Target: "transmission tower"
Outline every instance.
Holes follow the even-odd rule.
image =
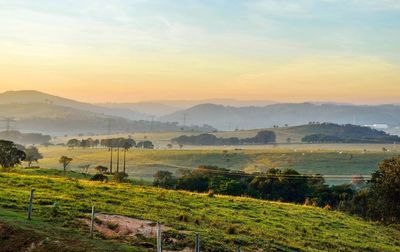
[[[4,122],[4,126],[5,124],[4,128],[7,133],[8,134],[12,128],[12,125],[11,124],[17,121],[10,117],[0,117],[3,119],[0,119],[0,122]]]

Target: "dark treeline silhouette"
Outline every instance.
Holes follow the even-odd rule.
[[[120,137],[122,138],[114,138],[100,139],[102,140],[89,138],[80,140],[75,138],[68,140],[67,144],[66,145],[71,148],[79,147],[84,148],[106,147],[109,148],[122,148],[126,149],[133,148],[154,149],[154,145],[151,141],[147,140],[136,142],[134,139],[130,138],[124,138]]]
[[[51,136],[47,135],[44,135],[40,133],[22,133],[18,131],[14,130],[9,130],[11,131],[4,131],[0,132],[0,139],[11,141],[15,142],[15,143],[27,145],[28,144],[44,144],[49,143],[50,139],[51,141]]]
[[[399,157],[386,160],[381,163],[378,171],[373,174],[371,181],[365,182],[362,176],[353,176],[352,182],[348,184],[330,186],[326,184],[324,178],[319,175],[301,175],[297,171],[289,169],[282,170],[278,169],[271,169],[264,173],[257,173],[249,174],[239,171],[232,171],[214,166],[201,166],[195,169],[181,169],[175,174],[168,171],[158,171],[154,176],[153,185],[164,188],[185,190],[199,192],[209,192],[209,195],[220,194],[238,196],[245,196],[267,200],[290,202],[338,210],[364,217],[366,219],[381,221],[385,223],[400,223],[400,196],[399,192],[400,184],[400,155]]]
[[[255,137],[240,139],[236,137],[226,138],[219,138],[212,134],[204,134],[188,136],[187,135],[183,135],[176,138],[172,139],[172,142],[179,144],[194,145],[230,145],[253,144],[270,144],[276,142],[276,136],[274,132],[269,130],[265,130],[257,133]]]
[[[386,132],[377,130],[367,127],[348,124],[344,125],[340,125],[331,123],[310,123],[307,127],[308,132],[314,132],[302,138],[302,142],[311,143],[389,143],[400,142],[400,137],[386,133]]]

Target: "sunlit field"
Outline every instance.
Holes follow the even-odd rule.
[[[130,176],[137,179],[152,180],[153,174],[159,170],[168,170],[174,172],[181,168],[194,168],[200,165],[214,165],[225,168],[250,172],[265,171],[270,168],[278,168],[282,169],[289,168],[297,170],[301,173],[331,175],[353,175],[357,174],[368,175],[375,171],[379,162],[385,158],[400,154],[400,146],[394,145],[368,144],[370,145],[355,144],[279,144],[264,146],[185,146],[181,149],[175,145],[171,150],[164,146],[157,145],[155,150],[133,149],[129,150],[126,155],[126,170]],[[90,164],[92,173],[96,165],[110,166],[110,153],[107,148],[70,148],[59,146],[52,146],[47,148],[39,148],[44,157],[39,164],[42,168],[61,168],[58,160],[60,156],[64,155],[74,158],[69,169],[79,171],[81,165]],[[114,150],[113,157],[113,168],[116,169],[117,161],[117,154]],[[120,170],[123,165],[123,152],[120,151]],[[335,184],[346,182],[342,180],[328,181]],[[389,151],[382,151],[383,146]]]
[[[114,242],[102,239],[100,234],[96,233],[96,239],[88,241],[88,226],[83,224],[82,219],[89,217],[91,206],[95,205],[98,212],[149,220],[155,222],[159,221],[169,228],[164,233],[164,237],[174,238],[175,242],[165,244],[165,250],[181,251],[184,247],[192,252],[194,233],[200,233],[202,241],[202,251],[235,251],[239,243],[244,251],[398,251],[399,241],[399,232],[396,228],[362,220],[336,211],[331,211],[318,208],[284,203],[264,201],[241,197],[217,196],[179,191],[172,191],[151,187],[133,186],[129,184],[120,184],[96,182],[59,177],[27,175],[12,173],[0,173],[0,219],[11,226],[16,226],[21,229],[20,234],[25,238],[28,231],[31,236],[38,236],[38,240],[46,238],[48,242],[42,245],[55,249],[65,244],[75,251],[87,251],[90,244],[90,251],[154,251],[156,237],[131,236],[115,238]],[[34,203],[34,222],[23,221],[27,198],[32,187],[36,189],[36,195]],[[54,202],[58,202],[58,208],[54,207]]]

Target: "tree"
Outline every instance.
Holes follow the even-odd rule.
[[[372,176],[370,183],[371,184],[370,191],[370,199],[371,209],[370,216],[374,219],[382,221],[388,223],[399,223],[400,221],[400,155],[383,161],[380,163],[379,168]]]
[[[42,154],[38,152],[40,151],[34,146],[29,146],[25,151],[26,156],[25,161],[28,162],[28,167],[31,167],[32,162],[38,162],[38,160],[43,158]]]
[[[176,185],[176,179],[171,172],[167,171],[157,171],[154,176],[154,178],[153,185],[156,186],[166,188],[174,188]]]
[[[18,164],[20,164],[26,157],[26,155],[22,148],[10,141],[2,140],[0,140],[0,166],[3,168],[9,168],[13,167]]]
[[[67,142],[67,146],[71,148],[78,147],[79,147],[81,143],[80,142],[78,139],[71,139]]]
[[[222,176],[215,176],[210,179],[209,184],[209,190],[211,190],[215,193],[217,194],[221,194],[237,196],[244,194],[246,190],[246,185],[237,180]]]
[[[97,173],[104,174],[106,171],[107,173],[108,168],[104,166],[99,166],[95,167],[95,171],[96,170],[99,172]]]
[[[122,146],[124,151],[123,162],[123,172],[126,173],[126,152],[131,148],[135,146],[136,144],[134,140],[130,138],[124,140]]]
[[[70,163],[71,163],[73,159],[69,157],[65,156],[61,156],[59,160],[59,163],[62,164],[63,168],[63,171],[66,172],[66,170]]]
[[[154,146],[152,142],[147,140],[143,141],[141,141],[137,144],[137,148],[148,149],[154,149]]]

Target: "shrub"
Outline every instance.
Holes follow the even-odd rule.
[[[98,174],[94,175],[90,180],[93,181],[98,181],[107,182],[108,180],[107,176],[106,176],[102,174]]]
[[[127,174],[123,172],[117,172],[115,173],[114,173],[113,177],[113,181],[119,183],[128,182],[127,177],[128,179],[128,174]]]

